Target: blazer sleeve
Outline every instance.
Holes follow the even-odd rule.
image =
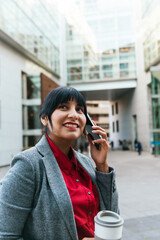
[[[100,193],[102,200],[101,202],[100,200],[101,210],[103,210],[104,209],[116,212],[117,213],[119,213],[118,200],[118,193],[116,185],[115,174],[116,176],[115,171],[114,169],[110,167],[110,169],[109,173],[104,173],[97,170],[95,170],[96,172],[96,180]]]
[[[12,160],[11,167],[6,176],[2,180],[0,184],[0,239],[7,240],[17,239],[18,240],[23,240],[22,234],[26,220],[32,208],[32,204],[34,196],[35,188],[35,176],[34,169],[32,164],[23,154],[19,154]]]

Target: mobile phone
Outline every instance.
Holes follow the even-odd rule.
[[[88,113],[87,112],[87,117],[86,124],[85,128],[86,130],[93,140],[100,139],[102,138],[101,135],[94,133],[92,133],[92,129],[93,131],[92,126],[96,125],[92,122],[92,121]],[[95,147],[99,150],[100,150],[100,143],[95,143]]]

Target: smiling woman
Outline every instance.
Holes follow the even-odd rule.
[[[85,101],[82,95],[74,88],[62,87],[51,90],[45,100],[40,115],[41,121],[44,127],[44,135],[35,147],[29,149],[16,155],[12,161],[10,171],[3,180],[0,190],[0,239],[16,239],[61,240],[59,239],[72,240],[93,239],[94,235],[94,218],[98,211],[104,209],[119,212],[118,207],[118,195],[115,183],[115,172],[113,168],[109,167],[107,159],[108,152],[110,148],[105,131],[97,125],[93,126],[93,133],[99,134],[102,138],[94,140],[88,137],[91,151],[91,155],[96,166],[95,170],[90,159],[76,151],[71,147],[73,141],[78,139],[83,134],[86,122],[87,111]],[[100,143],[100,150],[95,147],[95,143]]]
[[[79,138],[83,133],[86,122],[86,106],[85,102],[80,93],[73,89],[64,88],[60,87],[55,90],[52,90],[46,99],[40,115],[42,123],[45,127],[45,131],[47,132],[48,136],[57,147],[63,152],[67,155],[68,154],[68,150],[73,141]],[[50,108],[50,111],[47,110]]]
[[[79,138],[82,134],[85,126],[86,120],[86,113],[87,111],[85,102],[82,96],[78,91],[73,88],[59,87],[59,88],[52,90],[48,95],[45,101],[40,114],[41,120],[45,128],[45,131],[54,143],[61,149],[61,143],[66,144],[63,140],[67,140],[66,145],[71,144],[71,142]],[[64,145],[62,145],[62,150],[63,152]]]

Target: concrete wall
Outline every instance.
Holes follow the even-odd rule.
[[[1,78],[0,85],[1,117],[0,138],[0,165],[4,165],[9,163],[14,154],[21,150],[22,146],[22,124],[21,101],[21,76],[22,62],[22,58],[15,53],[15,52],[8,48],[2,43],[0,43],[0,80]]]

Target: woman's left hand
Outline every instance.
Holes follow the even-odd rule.
[[[100,139],[94,140],[93,141],[89,135],[88,138],[90,145],[91,152],[91,156],[94,161],[96,165],[97,170],[101,171],[102,172],[108,173],[109,171],[109,166],[107,160],[107,156],[108,152],[110,149],[110,145],[108,141],[106,133],[104,129],[96,125],[94,125],[93,127],[92,125],[93,133],[96,133],[102,136],[102,138]],[[95,147],[94,143],[100,143],[100,148],[99,150]]]

